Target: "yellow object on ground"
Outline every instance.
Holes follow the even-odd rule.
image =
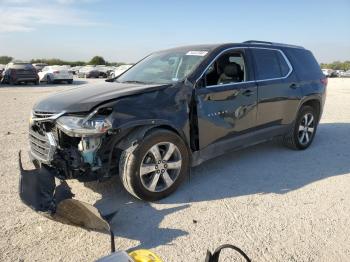
[[[157,255],[152,252],[148,250],[142,249],[138,250],[136,250],[129,253],[129,256],[136,262],[163,262]]]

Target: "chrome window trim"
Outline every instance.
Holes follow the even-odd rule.
[[[282,50],[275,48],[271,48],[253,47],[249,47],[247,48],[256,49],[263,49],[272,50],[280,52],[282,56],[287,64],[289,68],[289,71],[285,76],[276,78],[263,79],[259,80],[254,80],[257,82],[268,81],[275,80],[279,80],[288,78],[293,71],[293,68],[290,62]]]
[[[240,82],[236,82],[224,84],[207,86],[204,88],[209,88],[225,86],[232,85],[243,84],[248,83],[259,82],[275,80],[279,80],[288,78],[293,71],[293,68],[289,60],[286,56],[283,51],[277,48],[257,47],[232,47],[224,50],[219,53],[208,65],[203,71],[202,73],[197,79],[195,83],[197,84],[199,80],[200,80],[211,65],[224,53],[228,51],[234,50],[251,49],[264,49],[277,51],[281,53],[290,70],[289,71],[285,76],[277,78],[264,79],[258,80],[253,80]]]

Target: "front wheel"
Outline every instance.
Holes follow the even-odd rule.
[[[285,145],[293,149],[302,150],[308,148],[311,144],[313,140],[316,133],[318,121],[318,115],[314,108],[310,106],[303,106],[299,112],[299,113],[292,130],[284,138]]]
[[[167,130],[155,130],[150,133],[136,146],[132,146],[123,152],[121,158],[119,166],[119,172],[122,183],[128,192],[140,199],[148,201],[155,201],[166,197],[176,190],[187,175],[189,167],[189,158],[186,145],[180,137],[174,133]]]

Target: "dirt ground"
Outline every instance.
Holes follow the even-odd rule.
[[[231,243],[240,247],[255,261],[350,261],[350,79],[329,79],[327,100],[323,117],[313,144],[308,150],[298,152],[289,150],[276,142],[266,143],[240,151],[231,153],[205,163],[193,170],[191,177],[175,194],[157,203],[151,204],[136,200],[124,191],[117,179],[101,183],[81,183],[74,181],[69,182],[77,199],[93,204],[103,212],[119,210],[113,221],[117,248],[121,250],[136,248],[148,248],[157,253],[166,261],[204,261],[206,249],[213,249],[222,243]],[[68,84],[55,86],[0,88],[0,186],[0,261],[92,261],[110,252],[109,235],[93,232],[51,221],[35,213],[20,202],[18,195],[18,184],[19,172],[17,164],[18,150],[28,151],[27,133],[29,112],[35,101],[51,93],[68,88]],[[225,252],[226,261],[236,261],[229,252]],[[28,156],[24,153],[25,167],[31,167]]]

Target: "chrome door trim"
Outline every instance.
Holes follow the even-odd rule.
[[[277,48],[256,47],[232,47],[226,49],[222,51],[214,58],[213,59],[203,71],[202,73],[197,79],[195,83],[197,84],[198,82],[203,76],[208,69],[217,59],[219,57],[224,53],[228,51],[234,50],[249,49],[264,49],[277,51],[281,53],[290,70],[289,71],[285,76],[277,78],[263,79],[259,80],[255,80],[240,82],[229,83],[225,84],[217,85],[206,86],[206,88],[211,88],[225,86],[229,85],[233,85],[249,83],[267,81],[275,80],[279,80],[288,78],[293,71],[293,68],[290,62],[286,56],[283,51]]]

